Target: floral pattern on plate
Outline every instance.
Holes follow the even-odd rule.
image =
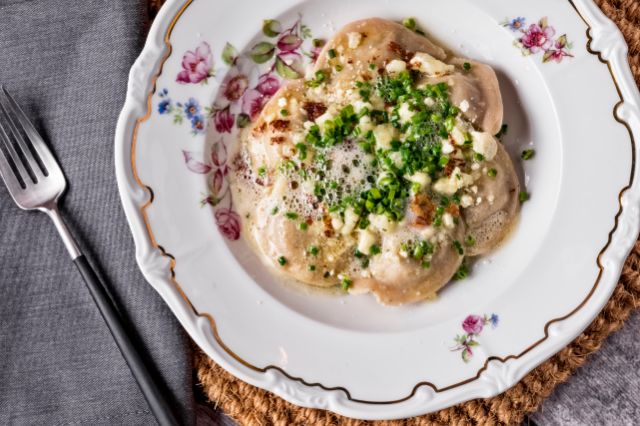
[[[213,58],[210,46],[207,42],[203,42],[193,51],[188,51],[183,55],[183,59],[181,64],[183,69],[178,74],[176,78],[176,82],[183,84],[207,83],[208,78],[214,76],[213,63]]]
[[[497,328],[499,321],[499,316],[493,312],[491,315],[486,315],[482,316],[476,315],[468,315],[462,323],[462,328],[465,332],[463,335],[457,335],[454,339],[456,345],[450,351],[461,351],[461,355],[462,359],[465,363],[470,361],[474,354],[472,348],[480,346],[479,342],[476,339],[483,331],[485,327],[490,325],[493,328]]]
[[[192,134],[196,135],[205,131],[205,117],[202,113],[202,109],[199,102],[193,98],[189,98],[187,102],[173,102],[169,95],[168,91],[166,88],[157,93],[161,100],[158,104],[157,110],[159,114],[163,115],[164,114],[173,117],[173,124],[183,124],[186,119],[191,126]],[[205,107],[205,111],[208,112],[210,110]]]
[[[278,90],[284,80],[302,78],[306,66],[315,62],[324,42],[312,37],[311,29],[302,23],[302,15],[286,28],[279,20],[268,19],[263,21],[262,30],[263,37],[248,50],[239,53],[233,45],[227,42],[221,52],[222,62],[228,67],[211,105],[203,107],[199,101],[192,97],[185,101],[172,101],[166,88],[159,91],[158,113],[172,118],[175,125],[190,124],[192,136],[206,135],[204,148],[201,152],[186,150],[181,152],[188,171],[207,176],[208,193],[202,195],[200,204],[214,207],[216,224],[223,235],[230,240],[237,240],[240,236],[240,217],[234,210],[228,182],[229,169],[227,151],[240,131],[256,119],[266,104]],[[182,84],[207,84],[209,78],[215,77],[213,54],[209,44],[203,41],[193,51],[189,50],[184,55],[175,81]]]
[[[552,61],[559,63],[566,57],[574,57],[570,51],[572,48],[572,43],[568,41],[566,33],[554,39],[556,34],[556,30],[553,26],[549,25],[547,17],[542,18],[538,23],[534,23],[527,25],[526,18],[522,17],[517,17],[512,19],[506,19],[500,24],[508,28],[512,31],[518,33],[519,37],[514,42],[514,46],[518,47],[524,56],[541,53],[543,53],[541,62],[546,63]]]

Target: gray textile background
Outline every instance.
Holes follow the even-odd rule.
[[[556,425],[571,426],[594,425],[637,425],[640,421],[640,312],[636,311],[624,325],[622,329],[605,340],[600,350],[591,356],[585,366],[566,382],[555,389],[553,393],[543,404],[539,412],[530,417],[540,425]]]
[[[133,243],[120,203],[114,175],[113,140],[116,121],[125,97],[127,74],[143,43],[147,27],[145,0],[35,0],[30,1],[0,0],[0,82],[8,87],[51,145],[67,176],[69,188],[62,204],[63,214],[89,256],[99,264],[119,303],[126,311],[179,405],[185,424],[193,423],[192,371],[188,340],[169,310],[143,278],[135,264]],[[14,205],[4,187],[0,184],[0,424],[35,425],[115,424],[146,425],[156,423],[91,299],[48,218],[44,214],[23,212]]]

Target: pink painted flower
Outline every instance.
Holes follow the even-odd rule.
[[[187,51],[183,56],[182,65],[183,69],[177,76],[176,81],[182,84],[194,83],[198,83],[208,78],[212,72],[213,59],[210,47],[207,42],[203,42],[196,48],[195,52],[191,51]]]
[[[541,50],[546,51],[553,45],[553,37],[555,34],[555,30],[553,27],[549,26],[542,28],[537,24],[531,24],[526,32],[521,39],[522,45],[532,53],[536,53]]]
[[[484,318],[480,316],[476,315],[470,315],[462,322],[462,327],[464,331],[470,334],[478,334],[482,332],[484,325]]]
[[[238,214],[233,211],[229,208],[222,208],[217,210],[215,214],[216,223],[221,233],[227,238],[234,241],[239,239],[240,235],[240,218]]]
[[[247,89],[249,82],[247,76],[241,74],[229,73],[225,79],[222,84],[222,92],[225,98],[230,101],[234,102],[241,98]]]
[[[229,106],[225,108],[220,110],[214,111],[213,118],[216,130],[220,133],[230,133],[233,127],[235,117],[231,112],[230,114]]]
[[[270,97],[263,94],[259,91],[254,89],[251,89],[246,92],[243,98],[242,103],[242,111],[249,116],[252,121],[257,117]]]
[[[221,139],[214,143],[211,150],[211,160],[215,166],[219,167],[225,164],[227,160],[227,149],[223,139]]]
[[[213,168],[209,165],[199,161],[194,157],[196,157],[193,152],[182,150],[184,159],[186,165],[189,170],[195,173],[202,174],[206,174]]]
[[[257,91],[266,96],[273,96],[278,90],[280,86],[280,82],[277,78],[270,74],[263,74],[259,79],[256,88]]]
[[[218,197],[221,193],[223,186],[224,180],[224,176],[221,169],[217,169],[215,173],[213,175],[212,179],[210,183],[210,187],[212,194],[216,197]]]

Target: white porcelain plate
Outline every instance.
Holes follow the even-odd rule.
[[[285,0],[258,2],[251,0],[169,0],[155,20],[143,52],[131,70],[127,99],[119,121],[116,138],[116,168],[121,197],[136,242],[138,263],[147,280],[157,290],[198,345],[219,364],[240,379],[270,391],[297,405],[326,409],[358,419],[389,419],[416,416],[474,398],[494,396],[517,383],[525,374],[566,345],[592,321],[614,290],[624,259],[638,236],[640,191],[634,137],[640,135],[639,96],[626,59],[627,48],[619,31],[590,0],[453,0],[449,1]],[[506,244],[476,264],[469,279],[447,285],[436,301],[395,308],[379,306],[371,296],[313,294],[276,282],[243,241],[227,179],[232,160],[227,154],[240,127],[247,125],[282,82],[314,59],[314,39],[325,39],[349,21],[375,16],[396,20],[413,15],[429,36],[456,54],[486,62],[495,68],[500,81],[509,133],[503,139],[532,198],[523,205],[519,226]],[[536,156],[527,162],[520,160],[521,150],[534,147]],[[262,30],[264,18],[276,20]]]

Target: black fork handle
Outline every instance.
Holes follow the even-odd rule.
[[[173,426],[179,424],[171,409],[170,404],[161,392],[134,345],[124,326],[121,316],[114,305],[104,286],[87,260],[82,254],[73,260],[83,278],[88,289],[132,373],[140,388],[152,412],[161,426]]]

